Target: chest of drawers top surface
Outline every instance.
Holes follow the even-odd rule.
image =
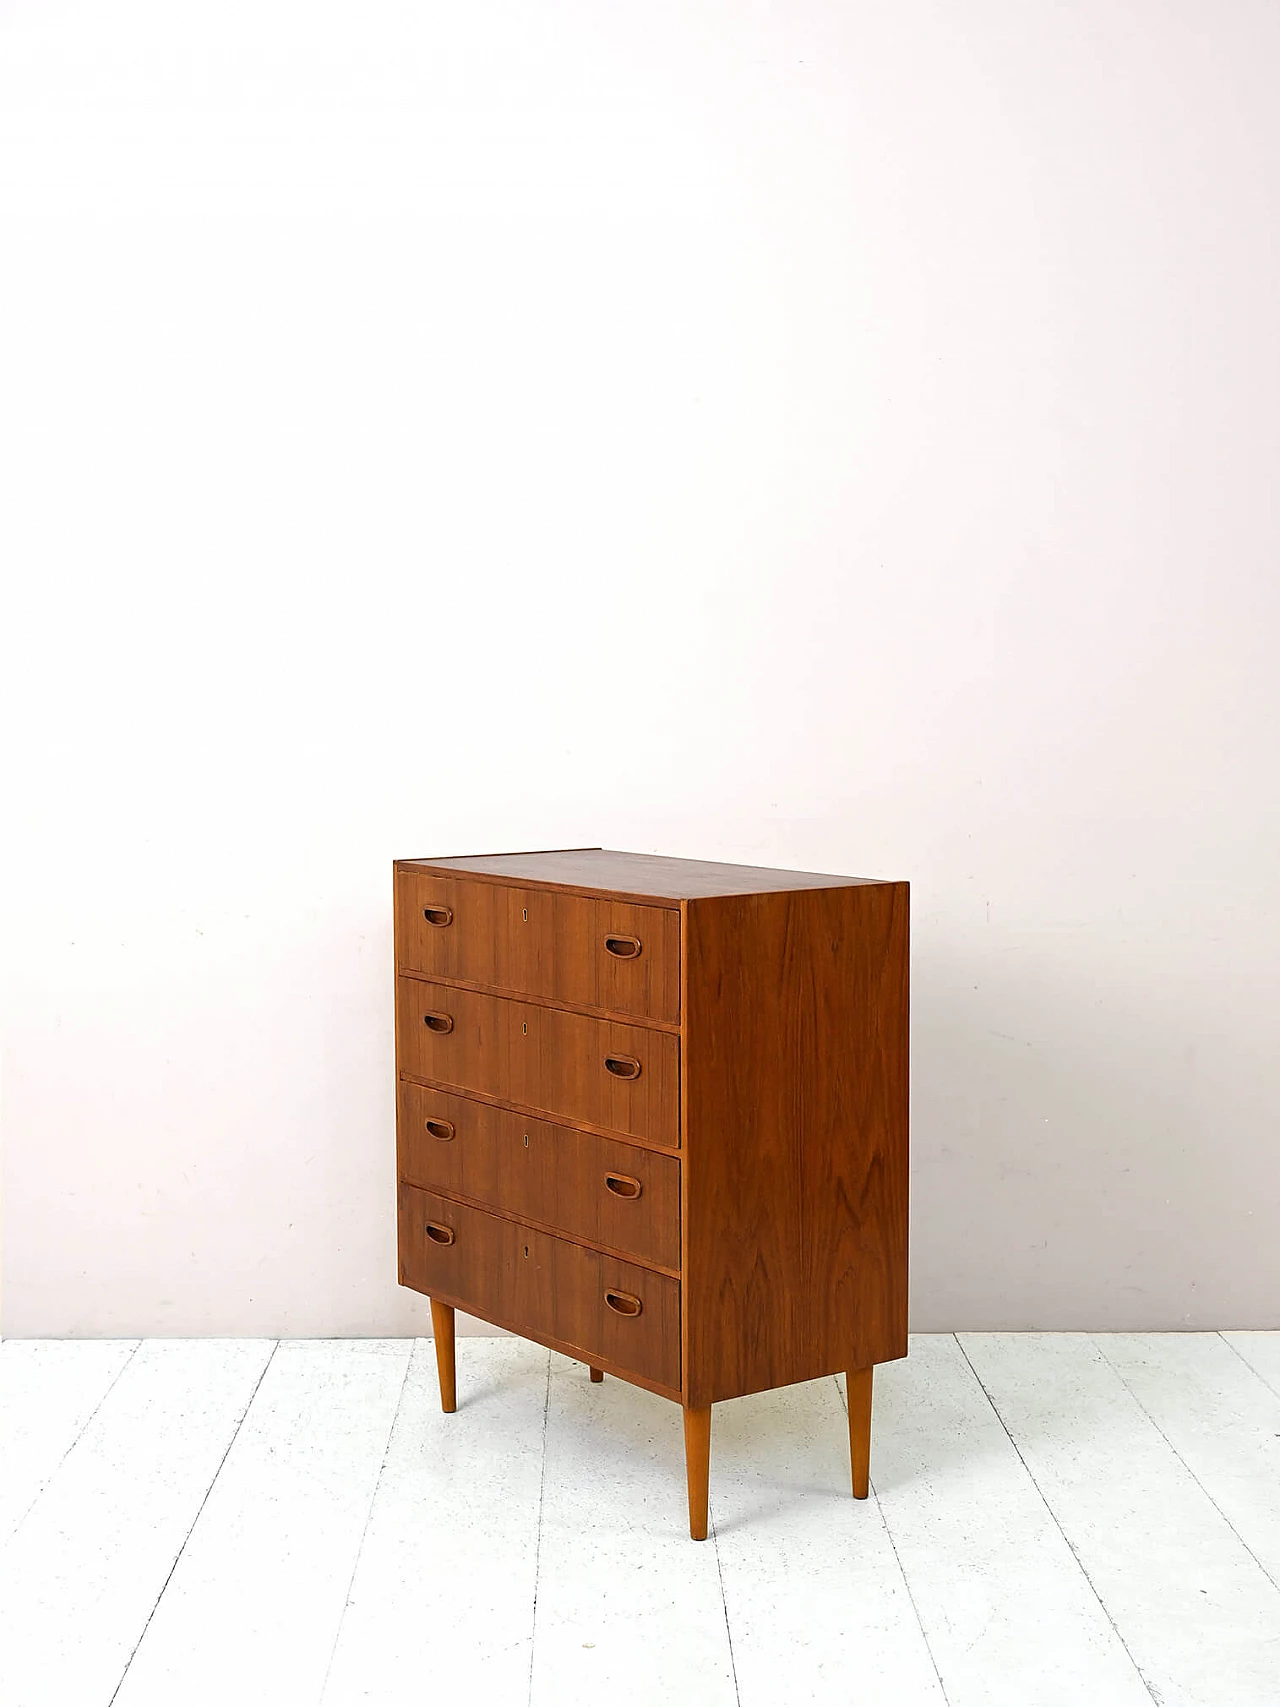
[[[863,886],[880,880],[702,861],[594,848],[397,861],[397,869],[539,885],[672,906],[684,900],[721,896]]]

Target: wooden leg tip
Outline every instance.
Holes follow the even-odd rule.
[[[593,1383],[601,1383],[604,1378],[604,1371],[593,1366],[589,1366],[590,1381]]]

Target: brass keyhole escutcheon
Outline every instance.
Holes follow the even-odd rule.
[[[528,1134],[525,1134],[523,1138],[524,1147],[528,1148],[530,1142]]]
[[[523,1253],[525,1258],[529,1258],[529,1246],[525,1245],[523,1248]]]
[[[526,1022],[522,1026],[522,1032],[527,1035],[528,1027]]]
[[[528,919],[528,912],[526,907],[523,911],[523,919],[525,923]]]

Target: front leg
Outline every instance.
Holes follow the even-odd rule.
[[[706,1540],[708,1524],[709,1454],[710,1441],[711,1410],[710,1405],[703,1407],[685,1406],[683,1410],[690,1536],[696,1540]]]
[[[442,1412],[449,1413],[456,1411],[455,1314],[455,1308],[431,1298],[430,1303]]]

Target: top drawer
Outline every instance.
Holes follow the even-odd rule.
[[[538,995],[576,1005],[672,1022],[679,1020],[680,965],[680,914],[672,909],[529,888],[521,888],[398,868],[395,879],[397,967],[401,970],[474,983],[519,994]]]

